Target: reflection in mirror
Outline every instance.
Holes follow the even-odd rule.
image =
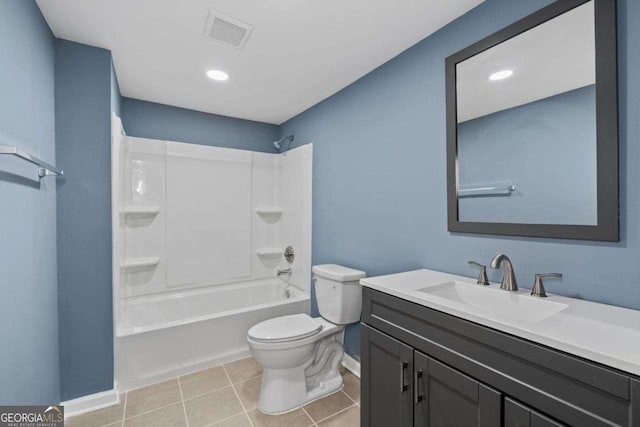
[[[590,1],[456,64],[458,191],[458,221],[501,223],[598,225],[596,109],[596,74],[594,4]]]

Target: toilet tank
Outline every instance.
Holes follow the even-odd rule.
[[[325,319],[334,324],[341,325],[358,322],[361,316],[362,302],[362,295],[361,286],[358,281],[366,276],[366,272],[334,264],[314,265],[312,269],[314,275],[316,298],[320,315]]]

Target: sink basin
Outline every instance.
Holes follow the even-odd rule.
[[[433,301],[454,308],[484,315],[503,316],[528,322],[537,323],[554,315],[569,307],[565,304],[550,301],[520,293],[455,281],[451,281],[437,285],[419,289],[417,291],[429,295]]]

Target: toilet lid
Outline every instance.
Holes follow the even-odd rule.
[[[248,336],[255,341],[268,342],[282,342],[298,340],[309,337],[318,333],[322,328],[322,324],[316,320],[305,314],[297,314],[278,317],[261,322],[253,326],[248,332]]]

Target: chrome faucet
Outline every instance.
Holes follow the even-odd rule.
[[[517,291],[518,289],[517,282],[511,261],[505,254],[497,254],[493,259],[490,264],[491,268],[496,269],[500,267],[501,263],[504,263],[503,276],[500,288],[504,290],[513,291]]]
[[[291,276],[292,274],[292,270],[291,268],[287,268],[285,269],[277,269],[277,276],[279,277],[283,275]]]

